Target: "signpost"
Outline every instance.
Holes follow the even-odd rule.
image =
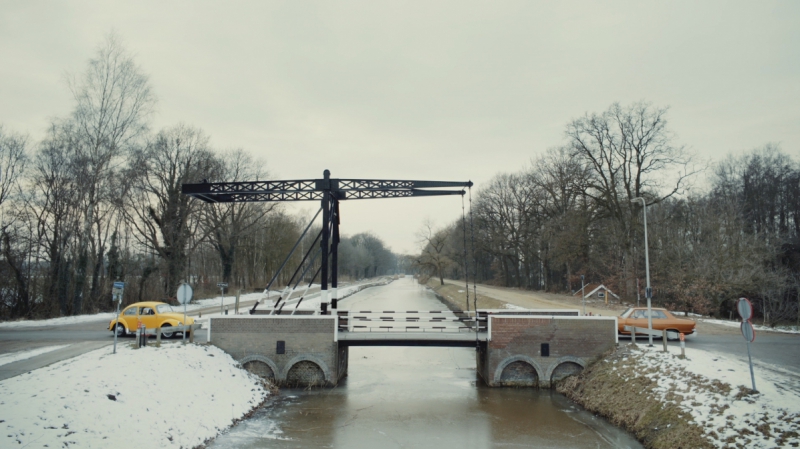
[[[583,313],[584,317],[586,315],[585,306],[585,290],[584,279],[584,275],[579,276],[581,277],[582,289],[581,287],[582,293],[582,297]]]
[[[228,283],[221,282],[216,285],[220,288],[221,292],[221,301],[220,314],[223,315],[224,313],[223,309],[224,303],[224,290],[228,287]]]
[[[117,302],[117,306],[116,315],[117,313],[116,321],[114,329],[114,339],[113,354],[117,353],[116,352],[117,338],[117,326],[119,325],[119,321],[120,306],[123,296],[124,289],[125,283],[120,281],[113,282],[112,291],[112,302]]]
[[[183,322],[184,330],[182,333],[182,338],[183,344],[185,344],[186,338],[186,327],[187,323],[186,318],[186,308],[187,304],[191,301],[193,294],[193,290],[191,286],[186,283],[182,283],[179,287],[177,293],[177,299],[179,303],[184,305],[184,317]]]
[[[754,376],[750,347],[750,343],[755,340],[755,331],[750,320],[752,318],[753,312],[752,305],[748,299],[744,298],[740,298],[737,303],[737,310],[742,319],[741,332],[747,343],[747,347],[752,386],[753,391],[757,392]]]

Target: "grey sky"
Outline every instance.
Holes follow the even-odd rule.
[[[72,2],[0,1],[0,124],[38,140],[52,117],[67,116],[73,103],[63,73],[81,71],[106,33],[115,28],[151,80],[159,100],[154,129],[183,122],[202,128],[220,150],[240,147],[265,160],[274,178],[317,178],[327,167],[335,178],[474,180],[478,187],[499,172],[516,171],[546,149],[562,143],[565,123],[585,113],[604,111],[614,100],[627,104],[641,99],[672,107],[668,117],[678,140],[705,159],[715,160],[775,141],[796,157],[800,149],[800,2],[604,2],[374,2],[206,2],[200,1]],[[372,230],[398,252],[416,252],[415,232],[427,216],[440,225],[461,216],[461,201],[456,197],[420,199],[372,200],[342,203],[344,234]]]

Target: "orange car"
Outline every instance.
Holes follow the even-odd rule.
[[[696,324],[694,320],[677,318],[664,308],[651,308],[652,314],[652,328],[655,330],[667,330],[667,336],[669,340],[679,339],[679,332],[687,335],[695,333],[695,328]],[[634,326],[640,328],[648,328],[647,307],[636,307],[634,308],[629,308],[620,315],[618,319],[618,332],[622,335],[630,335],[630,332],[624,330],[625,326]]]

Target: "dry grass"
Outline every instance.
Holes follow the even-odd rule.
[[[439,299],[446,303],[451,310],[464,312],[467,298],[466,293],[466,286],[463,285],[459,286],[451,284],[439,285],[439,281],[431,278],[427,284],[438,295]],[[477,309],[500,309],[505,308],[505,302],[478,294],[477,297]],[[472,289],[470,287],[469,296],[469,310],[473,310],[474,306],[474,298]]]
[[[666,397],[667,401],[660,401],[653,392],[657,382],[645,376],[636,375],[635,355],[627,348],[620,348],[586,370],[581,375],[569,377],[557,385],[557,390],[590,411],[602,415],[612,423],[629,431],[648,448],[656,449],[699,448],[710,448],[714,447],[706,438],[701,427],[692,422],[692,417],[680,408],[680,397]]]

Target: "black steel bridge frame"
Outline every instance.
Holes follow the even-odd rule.
[[[182,193],[209,203],[254,202],[321,201],[322,216],[321,261],[321,287],[324,304],[327,299],[329,272],[331,288],[336,289],[338,285],[338,254],[340,215],[339,202],[343,200],[418,197],[450,195],[465,195],[465,188],[472,188],[473,182],[358,179],[344,179],[330,178],[330,171],[326,169],[322,179],[231,182],[205,182],[182,185]],[[331,309],[337,309],[337,298],[332,298]],[[448,188],[461,188],[458,190],[440,190]]]

